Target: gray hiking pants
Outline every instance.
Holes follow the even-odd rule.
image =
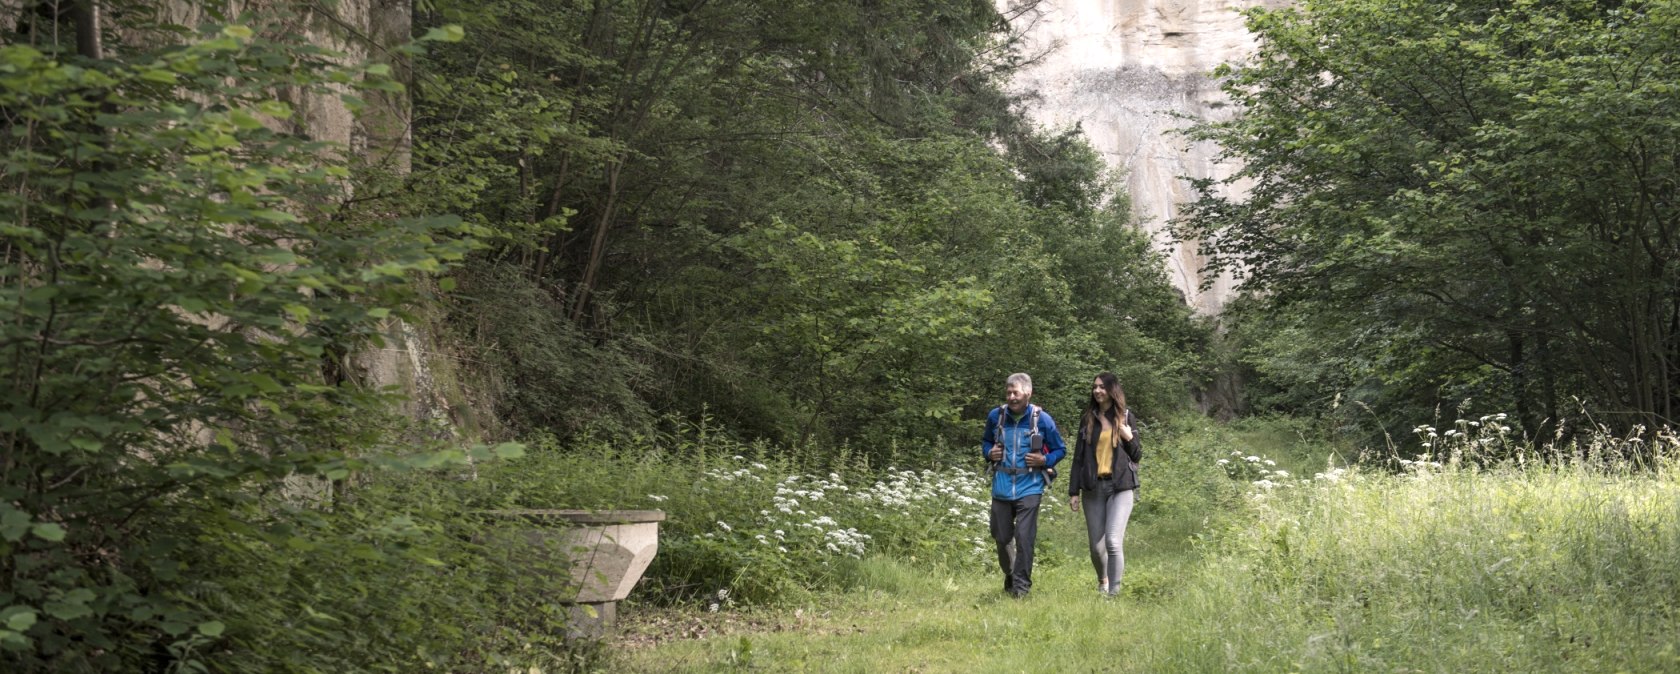
[[[1108,578],[1108,587],[1101,589],[1107,593],[1112,594],[1118,592],[1124,570],[1123,546],[1126,528],[1135,500],[1135,490],[1113,491],[1113,482],[1109,480],[1099,480],[1095,489],[1082,490],[1080,506],[1086,521],[1091,561],[1099,579]]]

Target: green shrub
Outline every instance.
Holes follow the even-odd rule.
[[[610,444],[588,435],[564,449],[545,437],[532,440],[530,456],[520,462],[486,467],[471,487],[485,507],[642,508],[665,510],[670,516],[661,526],[659,553],[634,597],[653,601],[750,602],[777,602],[851,584],[855,561],[873,555],[889,555],[918,564],[989,569],[994,562],[988,527],[989,485],[977,466],[916,468],[878,467],[843,450],[830,453],[740,443],[702,425],[670,434],[634,436]],[[933,466],[946,451],[931,450],[920,456]],[[1046,508],[1041,516],[1049,523],[1062,516],[1055,508]]]
[[[493,401],[496,418],[517,433],[531,433],[540,429],[569,436],[590,427],[601,429],[610,424],[616,430],[650,428],[653,415],[634,384],[653,381],[649,367],[631,357],[625,344],[590,334],[565,317],[565,306],[514,266],[480,261],[459,272],[460,288],[450,296],[451,331],[459,334],[464,349],[474,354],[476,383]]]
[[[45,12],[18,14],[30,38],[0,46],[0,160],[0,307],[0,378],[9,387],[0,419],[0,647],[7,672],[162,671],[360,671],[448,666],[483,646],[477,630],[503,615],[453,516],[389,497],[377,480],[512,452],[410,443],[413,434],[386,416],[392,398],[354,383],[346,354],[378,346],[389,321],[416,300],[410,281],[459,260],[470,244],[453,218],[397,219],[389,211],[349,205],[342,149],[289,132],[295,110],[277,92],[326,98],[400,90],[386,65],[346,64],[343,56],[301,41],[293,16],[249,15],[244,26],[148,26],[150,3],[111,3],[109,39],[132,31],[157,38],[80,54]]]
[[[1239,492],[1217,462],[1238,444],[1237,436],[1221,425],[1199,417],[1185,415],[1159,421],[1141,429],[1144,455],[1139,468],[1139,488],[1134,516],[1138,521],[1163,520],[1186,520],[1199,521],[1227,509]]]

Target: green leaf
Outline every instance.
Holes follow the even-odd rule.
[[[465,34],[463,29],[460,25],[454,24],[448,24],[441,27],[436,27],[429,29],[425,35],[419,39],[422,41],[437,41],[453,43],[461,41]]]
[[[34,609],[26,606],[14,605],[0,610],[0,621],[8,629],[19,632],[27,630],[38,621],[38,615]]]
[[[207,621],[197,625],[198,632],[209,637],[218,637],[224,633],[225,625],[218,621]]]
[[[508,443],[500,443],[491,448],[497,457],[504,459],[516,459],[525,456],[526,450],[523,444],[510,442]]]
[[[261,120],[248,111],[240,109],[236,109],[228,112],[229,120],[238,128],[244,130],[254,130],[262,128],[264,126]]]
[[[257,219],[270,222],[283,223],[291,223],[298,222],[298,217],[288,212],[274,209],[261,209],[252,212],[252,216]]]
[[[44,612],[53,617],[62,620],[73,620],[91,615],[93,611],[84,603],[64,601],[48,601],[43,606]]]
[[[26,70],[44,58],[44,53],[26,45],[11,45],[0,48],[0,64],[11,66],[19,70]]]
[[[8,504],[0,504],[0,529],[0,537],[8,541],[18,541],[29,531],[32,518],[28,513],[16,509]]]
[[[251,28],[241,25],[229,25],[222,29],[221,34],[228,37],[238,39],[248,39],[254,36],[254,32]]]
[[[171,71],[158,69],[144,69],[139,72],[139,79],[150,82],[172,86],[177,84],[178,80],[177,74]]]
[[[32,533],[37,537],[47,541],[58,542],[64,540],[67,531],[59,524],[47,522],[48,523],[37,523],[32,526]]]
[[[259,391],[270,394],[279,392],[284,389],[277,380],[266,374],[258,372],[249,374],[246,379],[256,386]]]
[[[285,102],[274,100],[259,102],[254,108],[259,112],[273,118],[282,120],[289,119],[294,113],[292,106]]]

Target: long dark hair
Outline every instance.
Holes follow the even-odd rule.
[[[1117,376],[1111,372],[1104,371],[1097,375],[1097,379],[1101,381],[1110,398],[1114,403],[1109,414],[1109,421],[1117,428],[1127,416],[1127,406],[1125,396]],[[1087,407],[1084,414],[1082,424],[1085,429],[1087,437],[1092,437],[1095,430],[1094,424],[1101,411],[1094,396],[1088,396]]]

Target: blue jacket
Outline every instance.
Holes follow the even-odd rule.
[[[1029,470],[1024,458],[1030,449],[1032,405],[1017,418],[1007,413],[1007,408],[1001,406],[989,412],[981,443],[982,457],[988,459],[993,446],[1000,443],[1005,447],[1002,461],[997,463],[992,482],[992,498],[1004,500],[1016,500],[1044,492],[1048,482],[1042,469]],[[1046,467],[1054,467],[1066,453],[1065,444],[1050,414],[1039,407],[1038,432],[1043,438],[1043,448],[1047,450]],[[999,421],[1000,415],[1005,416],[1000,430]]]

